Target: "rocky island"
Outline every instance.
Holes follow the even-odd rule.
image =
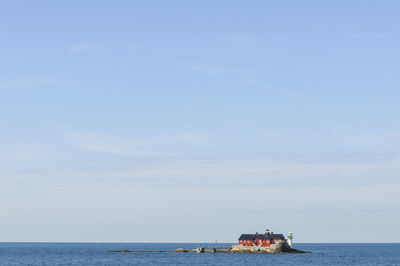
[[[289,253],[309,253],[311,252],[298,250],[292,248],[292,233],[288,233],[288,239],[285,238],[283,234],[275,234],[267,229],[267,232],[263,234],[256,233],[254,234],[242,234],[239,238],[239,243],[231,246],[233,247],[219,247],[215,246],[207,247],[199,247],[195,249],[184,249],[180,248],[175,250],[169,251],[131,251],[127,250],[109,251],[112,252],[170,252],[193,253],[262,253],[266,254]]]

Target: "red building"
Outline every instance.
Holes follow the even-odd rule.
[[[241,244],[245,246],[259,246],[268,247],[272,244],[279,240],[285,240],[285,238],[283,234],[275,234],[272,232],[268,232],[264,234],[257,234],[259,233],[253,234],[242,234],[239,239],[239,244]]]

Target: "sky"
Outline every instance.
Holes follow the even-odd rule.
[[[236,242],[241,233],[263,232],[266,228],[278,233],[294,232],[294,242],[399,242],[400,198],[400,36],[399,1],[340,1],[255,1],[176,1],[75,1],[26,1],[1,1],[0,23],[0,241],[119,242],[229,242]]]

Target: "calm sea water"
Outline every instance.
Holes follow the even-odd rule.
[[[199,244],[193,243],[166,243],[160,244],[152,243],[0,243],[0,265],[400,265],[400,244],[297,244],[293,247],[313,252],[308,254],[221,254],[173,253],[109,253],[108,250],[119,250],[123,249],[136,250],[172,250],[178,248],[193,248],[208,245],[203,243]]]

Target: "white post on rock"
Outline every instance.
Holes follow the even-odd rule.
[[[293,236],[292,232],[289,232],[288,235],[288,244],[291,249],[292,247],[292,242]]]

